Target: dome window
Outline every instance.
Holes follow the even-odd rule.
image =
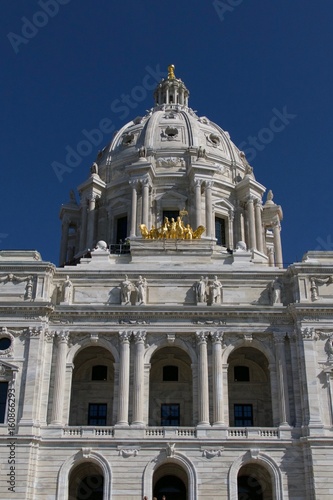
[[[2,354],[10,348],[11,344],[11,339],[7,337],[3,337],[1,338],[0,339],[0,353],[2,353]]]
[[[133,143],[134,139],[134,134],[127,134],[122,137],[122,145],[127,146],[128,146]]]
[[[165,131],[166,136],[171,139],[176,137],[178,134],[178,129],[174,127],[167,127]]]
[[[220,143],[220,139],[218,135],[211,133],[209,137],[210,141],[212,142],[214,146],[218,146]]]

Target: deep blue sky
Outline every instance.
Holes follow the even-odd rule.
[[[68,200],[70,191],[86,179],[100,145],[70,172],[65,172],[61,183],[51,167],[54,161],[65,163],[66,145],[75,148],[84,137],[82,130],[96,129],[103,118],[109,118],[117,130],[131,118],[143,114],[153,103],[150,90],[143,102],[137,103],[126,120],[109,108],[113,102],[143,83],[148,68],[166,70],[169,63],[176,64],[176,76],[185,82],[190,91],[190,106],[228,131],[233,141],[247,151],[250,137],[262,137],[266,144],[259,141],[251,162],[257,180],[274,193],[274,201],[283,207],[282,238],[285,264],[300,260],[305,252],[312,249],[333,250],[333,232],[331,223],[333,174],[332,155],[333,109],[332,99],[333,79],[333,3],[327,0],[250,0],[221,0],[215,4],[209,0],[182,0],[178,2],[87,0],[57,0],[58,12],[53,17],[39,14],[43,1],[3,0],[0,24],[2,73],[1,84],[1,187],[0,249],[36,249],[41,252],[43,259],[58,263],[60,235],[59,209]],[[295,116],[278,133],[263,132],[272,122],[275,110]],[[29,32],[26,19],[45,26]],[[103,135],[103,146],[110,140],[112,133]]]

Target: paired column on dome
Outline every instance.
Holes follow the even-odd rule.
[[[281,229],[280,221],[278,217],[276,217],[272,224],[273,229],[274,245],[275,261],[275,265],[280,268],[283,268],[283,261],[282,252],[281,237],[280,233]]]
[[[87,228],[87,248],[91,249],[94,245],[95,229],[96,207],[96,205],[97,195],[93,194],[89,199],[88,213]]]
[[[255,217],[256,239],[256,247],[259,252],[263,253],[264,249],[263,242],[262,218],[262,203],[261,199],[257,198],[255,201]]]
[[[195,179],[194,183],[195,193],[195,228],[198,228],[201,224],[201,192],[202,180],[200,179]]]
[[[256,237],[255,222],[254,201],[254,197],[250,196],[247,201],[247,208],[248,230],[248,236],[249,238],[248,245],[250,249],[255,249],[256,247]]]
[[[137,331],[133,333],[135,341],[134,373],[133,392],[133,420],[132,424],[137,425],[144,425],[144,359],[146,331]]]
[[[206,223],[206,236],[209,238],[213,237],[212,236],[212,192],[213,182],[211,181],[206,181],[205,184],[205,201]]]
[[[224,425],[224,407],[223,380],[222,355],[222,347],[223,333],[219,331],[211,332],[212,346],[212,359],[213,381],[213,425]]]
[[[233,209],[229,209],[228,226],[228,246],[231,250],[234,246],[234,211]]]
[[[274,337],[276,348],[276,360],[278,383],[278,396],[280,416],[280,425],[289,425],[290,417],[289,403],[288,392],[288,386],[286,365],[285,348],[285,340],[284,336],[274,335]]]
[[[81,224],[80,241],[79,245],[80,251],[82,251],[86,248],[87,230],[87,200],[84,196],[82,199],[81,218]]]
[[[129,394],[129,384],[130,376],[129,378],[130,366],[130,342],[131,332],[123,331],[119,332],[120,352],[120,360],[119,381],[118,404],[118,410],[117,425],[128,425]]]
[[[136,235],[136,231],[137,211],[137,196],[138,180],[130,180],[130,185],[132,189],[132,195],[131,200],[132,198],[131,209],[131,220],[130,237],[135,237]]]
[[[60,265],[61,265],[65,264],[67,260],[68,242],[69,228],[70,222],[69,217],[65,216],[62,221],[62,227],[61,244],[60,249],[61,247],[60,254]]]
[[[63,425],[63,410],[65,389],[66,373],[66,361],[68,345],[69,332],[65,332],[61,331],[56,333],[57,349],[56,361],[55,374],[55,379],[53,395],[53,403],[52,410],[51,423],[55,425]]]
[[[198,346],[199,348],[199,358],[198,381],[198,399],[199,421],[198,425],[209,425],[209,397],[208,374],[207,344],[208,332],[200,331],[196,333]]]

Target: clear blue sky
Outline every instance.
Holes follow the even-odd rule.
[[[38,249],[44,259],[58,264],[60,235],[59,209],[69,198],[69,192],[87,178],[90,166],[101,146],[97,146],[70,172],[65,172],[60,183],[52,167],[53,162],[65,163],[67,145],[74,148],[85,138],[83,132],[97,128],[103,118],[108,118],[116,129],[135,116],[144,114],[152,105],[152,92],[148,91],[141,101],[131,101],[133,108],[126,119],[113,103],[143,83],[148,68],[164,70],[172,62],[176,67],[176,75],[185,82],[190,91],[190,106],[228,131],[233,141],[248,153],[257,180],[274,193],[274,201],[283,208],[282,238],[285,264],[300,260],[305,252],[312,249],[333,250],[332,201],[333,167],[331,157],[333,122],[332,90],[333,86],[333,3],[328,0],[280,0],[275,2],[264,0],[222,0],[218,2],[203,0],[184,0],[169,2],[123,0],[119,2],[78,0],[3,0],[0,23],[2,72],[1,85],[1,196],[0,249]],[[272,121],[277,112],[284,114],[286,123],[277,131]],[[103,133],[103,146],[111,139],[112,133]]]

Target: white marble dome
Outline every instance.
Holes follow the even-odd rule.
[[[122,127],[115,135],[110,144],[101,151],[97,160],[99,164],[99,174],[104,181],[109,182],[127,173],[120,166],[128,166],[143,158],[151,163],[156,175],[170,173],[185,174],[186,170],[190,163],[199,157],[203,158],[218,177],[224,177],[233,182],[238,182],[246,174],[247,164],[244,154],[240,151],[230,139],[230,134],[204,116],[198,116],[188,105],[188,90],[180,79],[167,77],[155,89],[155,105],[144,117],[139,116]]]

